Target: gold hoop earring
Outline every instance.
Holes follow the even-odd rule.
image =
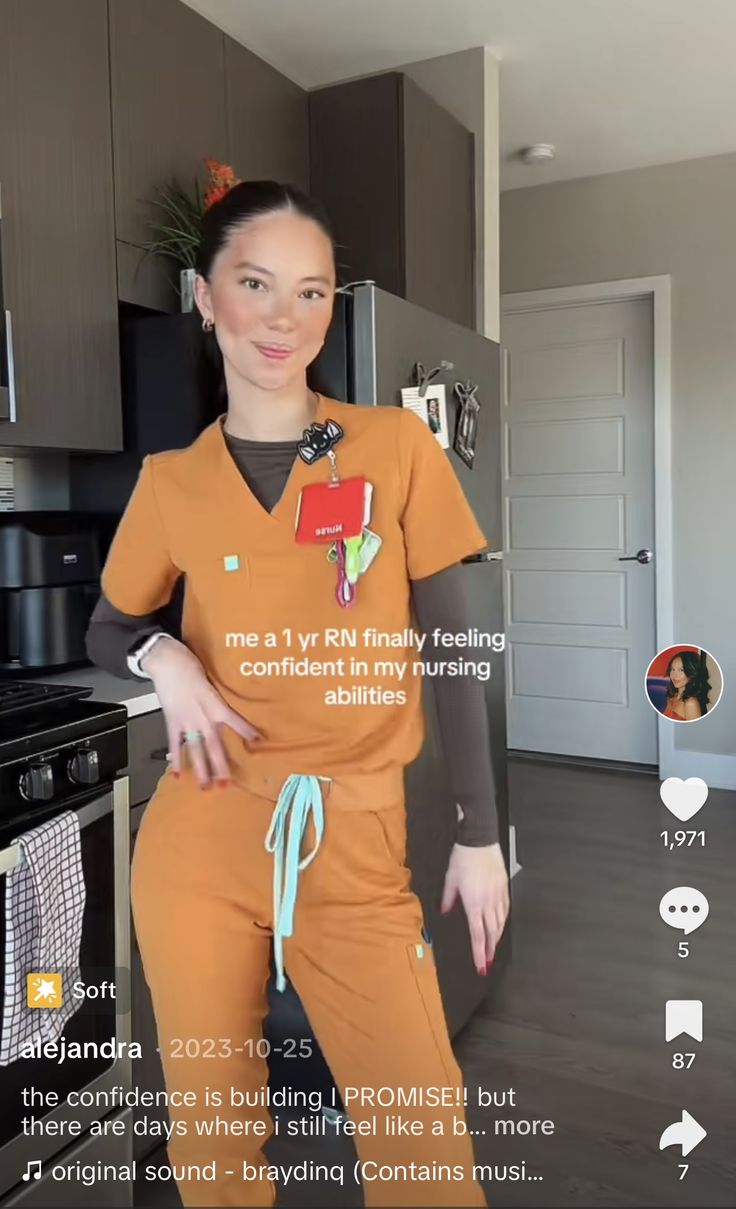
[[[213,321],[210,319],[205,318],[202,323],[202,331],[209,331],[213,330],[214,326]]]

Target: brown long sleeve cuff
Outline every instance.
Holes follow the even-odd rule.
[[[148,635],[166,628],[155,613],[136,617],[120,612],[102,594],[92,613],[85,638],[87,657],[97,666],[117,677],[127,679],[137,679],[127,666],[127,656],[132,646]]]

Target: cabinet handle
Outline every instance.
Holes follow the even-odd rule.
[[[17,417],[14,354],[12,328],[12,317],[10,309],[4,308],[4,323],[6,350],[6,359],[8,379],[7,386],[9,405],[9,411],[8,422],[17,422]],[[3,289],[2,242],[0,237],[0,306],[2,305]],[[2,219],[2,195],[0,189],[0,222]]]
[[[14,354],[12,328],[12,317],[9,309],[5,309],[6,358],[8,373],[9,411],[8,422],[15,423],[17,419]]]
[[[150,757],[151,760],[160,761],[166,761],[168,750],[165,746],[151,750]]]

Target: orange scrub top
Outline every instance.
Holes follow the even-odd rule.
[[[446,454],[421,418],[400,407],[362,407],[319,396],[316,421],[336,420],[345,434],[334,446],[340,477],[363,476],[374,486],[369,527],[383,542],[370,567],[358,579],[355,603],[343,609],[336,600],[337,567],[327,559],[328,544],[297,544],[294,525],[301,488],[331,479],[330,461],[325,455],[309,466],[298,454],[281,498],[269,514],[251,492],[226,446],[222,415],[187,448],[147,456],[110,548],[102,574],[102,588],[109,601],[123,612],[142,616],[168,602],[178,576],[186,576],[181,638],[200,660],[210,681],[228,704],[262,733],[262,740],[249,744],[225,726],[221,733],[236,780],[238,766],[258,758],[259,769],[329,776],[408,764],[419,754],[424,736],[421,676],[412,671],[422,660],[415,647],[370,645],[362,632],[369,627],[381,634],[403,635],[412,628],[409,581],[431,575],[488,545]],[[242,671],[243,662],[280,664],[287,656],[296,661],[343,661],[343,668],[324,675],[276,674],[273,668]],[[379,704],[352,704],[371,686],[395,695]],[[403,680],[376,665],[378,660],[407,665]],[[347,689],[349,704],[327,704],[328,695]],[[467,653],[447,647],[448,660]]]

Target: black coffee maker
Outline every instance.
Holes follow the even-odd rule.
[[[98,522],[91,513],[52,511],[15,511],[0,514],[0,669],[10,671],[50,671],[88,663],[85,648],[85,636],[90,616],[100,593],[101,552]]]

